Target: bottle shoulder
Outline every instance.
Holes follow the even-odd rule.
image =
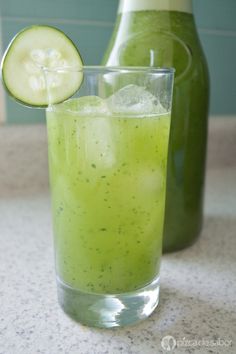
[[[201,45],[198,36],[193,15],[185,13],[162,11],[140,11],[132,13],[125,13],[117,17],[117,23],[107,53],[106,52],[104,63],[111,65],[166,66],[174,66],[176,69],[176,76],[181,76],[191,69],[195,68],[206,63]]]
[[[193,37],[193,38],[198,36],[194,19],[194,17],[192,14],[188,13],[173,11],[138,11],[134,12],[130,12],[124,13],[118,15],[113,33],[117,39],[120,35],[123,40],[136,34],[140,33],[147,32],[151,33],[155,31],[165,31],[176,35],[182,38]]]

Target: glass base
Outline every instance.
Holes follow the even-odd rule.
[[[88,293],[80,291],[69,286],[64,283],[59,279],[57,279],[58,299],[63,310],[73,319],[85,325],[94,327],[107,328],[130,325],[146,318],[152,313],[158,304],[159,300],[159,277],[156,277],[153,282],[133,292],[118,294],[104,294]]]

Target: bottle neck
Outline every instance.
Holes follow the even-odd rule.
[[[192,13],[192,0],[120,0],[119,2],[118,13],[121,13],[135,11],[143,11],[152,10],[161,11],[165,10],[170,11],[176,11],[183,12]]]

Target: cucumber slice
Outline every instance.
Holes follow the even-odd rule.
[[[73,42],[61,31],[51,26],[35,25],[24,29],[15,36],[9,45],[5,53],[1,63],[2,73],[2,80],[9,94],[16,100],[24,105],[36,107],[46,107],[50,104],[58,103],[70,97],[77,91],[81,84],[83,79],[81,56]],[[72,67],[77,70],[62,70],[67,67]],[[43,68],[49,69],[45,75]],[[48,85],[46,88],[46,79]]]

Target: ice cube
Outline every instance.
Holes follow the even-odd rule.
[[[86,148],[86,160],[92,162],[89,164],[95,163],[98,169],[107,168],[111,168],[115,164],[116,160],[116,145],[114,141],[114,127],[111,120],[109,118],[100,116],[95,118],[89,119],[87,121],[85,133],[85,141],[87,141]]]
[[[107,105],[109,109],[112,113],[119,114],[123,114],[125,113],[133,115],[158,114],[166,113],[166,111],[159,101],[158,98],[144,88],[144,87],[131,84],[124,87],[112,95],[107,99]]]

